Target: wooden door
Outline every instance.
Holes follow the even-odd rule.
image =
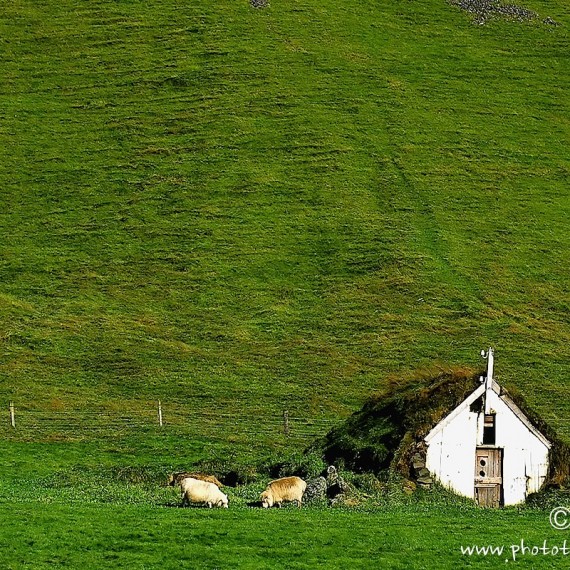
[[[480,447],[476,449],[475,474],[475,500],[480,506],[491,507],[499,507],[502,503],[502,449],[487,447]]]

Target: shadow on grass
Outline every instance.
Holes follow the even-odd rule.
[[[261,501],[257,500],[258,501],[251,501],[246,503],[246,506],[252,508],[262,508],[262,504]]]

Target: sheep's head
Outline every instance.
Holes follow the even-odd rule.
[[[273,506],[274,502],[273,496],[271,492],[267,490],[262,493],[260,498],[261,502],[263,508],[268,508]]]

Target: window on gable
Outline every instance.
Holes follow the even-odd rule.
[[[495,445],[496,441],[496,414],[485,414],[484,418],[483,439],[483,445]]]

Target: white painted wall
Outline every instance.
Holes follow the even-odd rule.
[[[477,434],[477,414],[470,413],[468,406],[466,410],[452,418],[441,430],[437,431],[429,443],[426,455],[426,468],[446,487],[463,496],[474,498],[474,475]]]
[[[503,481],[505,505],[513,505],[524,501],[527,495],[538,490],[545,481],[548,470],[548,444],[535,435],[513,411],[501,397],[489,389],[486,393],[490,411],[496,414],[496,447],[503,448]],[[427,445],[426,466],[435,478],[448,488],[465,497],[474,498],[475,454],[477,446],[483,443],[483,413],[471,412],[469,406],[464,403],[448,415],[426,438]]]
[[[546,479],[548,471],[548,446],[533,433],[528,428],[494,391],[487,395],[490,405],[491,411],[496,413],[496,446],[504,449],[503,456],[503,475],[504,501],[505,505],[513,505],[523,502],[528,494],[538,491]],[[478,444],[482,442],[482,429],[478,434]]]

